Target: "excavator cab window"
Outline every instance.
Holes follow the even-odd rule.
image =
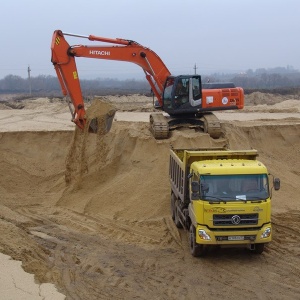
[[[176,108],[185,104],[189,102],[189,78],[178,78],[178,79],[175,86],[174,93],[174,102],[175,108]]]
[[[202,96],[202,89],[201,82],[201,78],[200,76],[196,76],[192,78],[192,85],[191,83],[192,89],[192,99],[196,101],[199,100],[201,100]]]
[[[164,91],[163,96],[163,104],[165,108],[172,108],[172,92],[174,84],[174,79],[173,77],[169,77],[166,82]]]
[[[189,76],[179,76],[177,77],[169,77],[166,82],[164,92],[164,108],[168,108],[174,110],[181,108],[183,104],[189,105]]]

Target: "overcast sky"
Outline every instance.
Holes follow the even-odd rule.
[[[0,30],[1,34],[0,79],[10,74],[17,75],[26,78],[28,65],[31,69],[31,76],[46,75],[56,76],[51,61],[50,47],[53,31],[57,29],[67,32],[85,35],[91,34],[103,37],[131,39],[155,51],[174,75],[185,74],[194,74],[194,65],[196,64],[198,74],[210,74],[216,71],[229,73],[251,69],[294,66],[294,69],[300,70],[300,0],[153,0],[149,1],[137,0],[23,0],[2,0],[1,5]],[[79,77],[84,78],[133,78],[140,79],[144,77],[143,71],[137,66],[130,63],[77,58]],[[71,45],[92,43],[84,39],[68,40]]]

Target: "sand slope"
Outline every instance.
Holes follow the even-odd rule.
[[[146,122],[124,121],[115,121],[109,134],[104,136],[83,134],[75,130],[34,131],[0,132],[0,165],[2,172],[0,179],[0,251],[22,261],[25,271],[35,274],[37,281],[54,283],[59,291],[71,299],[193,299],[233,299],[297,299],[300,292],[299,278],[300,274],[299,185],[300,118],[286,116],[280,119],[272,119],[266,107],[264,112],[268,118],[250,121],[236,120],[230,122],[227,111],[222,122],[223,137],[214,141],[208,135],[190,130],[175,131],[169,140],[156,141],[151,135]],[[232,149],[256,148],[260,154],[259,158],[268,166],[271,173],[281,178],[282,190],[273,193],[273,209],[274,239],[261,256],[253,255],[243,249],[229,249],[213,250],[206,258],[196,259],[189,254],[186,233],[173,226],[169,210],[170,187],[168,181],[168,151],[170,146],[191,148],[209,146],[222,146],[227,144]],[[140,107],[140,101],[127,99],[127,107]],[[299,104],[292,102],[293,108],[286,114],[298,112]],[[244,114],[248,115],[253,113],[246,107]],[[282,105],[285,110],[291,102]],[[46,115],[52,113],[45,107]],[[282,107],[277,103],[276,110]]]

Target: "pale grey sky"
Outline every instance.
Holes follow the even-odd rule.
[[[10,0],[0,2],[1,11],[0,26],[1,35],[0,80],[9,74],[17,75],[26,78],[28,65],[31,69],[31,76],[46,75],[56,75],[50,60],[50,47],[53,31],[57,29],[68,32],[84,35],[94,35],[112,38],[122,38],[134,40],[156,52],[174,75],[195,73],[193,68],[196,63],[198,74],[209,74],[216,71],[227,72],[245,71],[249,69],[281,67],[291,66],[300,71],[300,41],[299,37],[300,21],[300,0],[153,0],[149,1],[135,0],[30,0]],[[84,78],[143,78],[144,74],[141,68],[130,63],[77,58],[79,77]],[[92,43],[85,39],[68,39],[71,45]]]

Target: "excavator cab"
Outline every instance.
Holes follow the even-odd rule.
[[[163,95],[163,110],[171,115],[185,114],[190,113],[197,113],[201,109],[202,99],[202,95],[201,76],[197,75],[181,75],[176,77],[172,76],[169,76],[166,81],[164,90]]]
[[[219,138],[222,133],[220,123],[218,119],[211,111],[237,109],[243,107],[243,89],[235,87],[232,83],[218,83],[202,84],[200,75],[181,75],[179,76],[168,76],[165,82],[164,89],[162,95],[162,105],[161,109],[170,116],[164,119],[162,114],[151,114],[150,119],[151,129],[155,138],[167,138],[169,131],[180,127],[201,128],[213,138]]]

